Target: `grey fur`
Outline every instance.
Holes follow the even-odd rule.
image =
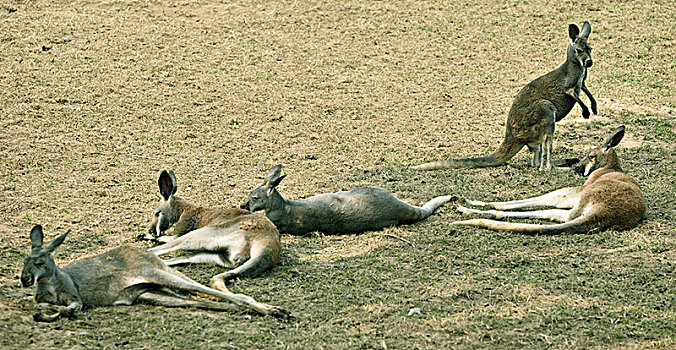
[[[587,41],[591,28],[590,23],[584,22],[582,33],[574,23],[569,26],[570,44],[567,49],[567,59],[560,67],[534,80],[521,89],[514,100],[509,112],[504,139],[502,143],[495,152],[486,156],[446,160],[427,163],[412,167],[417,170],[429,170],[455,168],[477,168],[502,166],[526,145],[533,154],[532,166],[539,166],[539,170],[548,170],[558,165],[558,161],[552,159],[553,136],[556,122],[560,121],[569,113],[576,103],[580,105],[584,119],[590,117],[589,109],[580,98],[580,91],[584,92],[590,100],[592,113],[597,114],[597,103],[585,83],[587,75],[587,68],[592,66],[591,49]]]
[[[147,303],[172,307],[195,307],[210,310],[225,311],[229,310],[244,311],[255,311],[262,314],[285,318],[290,316],[289,312],[281,308],[260,303],[248,296],[227,291],[216,290],[202,285],[192,280],[181,273],[167,266],[155,255],[136,247],[122,246],[108,251],[102,254],[77,260],[62,268],[57,267],[53,258],[53,252],[65,239],[68,232],[43,247],[42,227],[38,225],[31,230],[31,251],[29,257],[25,260],[21,278],[22,286],[29,287],[36,283],[35,299],[40,310],[33,318],[37,321],[51,322],[61,317],[72,317],[84,307],[90,307],[120,305],[131,305],[135,303]],[[175,293],[174,291],[206,294],[229,302],[227,303],[192,299]]]
[[[625,127],[621,126],[613,131],[600,147],[596,147],[590,150],[580,164],[580,169],[588,178],[582,186],[563,188],[540,196],[505,202],[486,202],[471,200],[466,201],[469,205],[481,206],[490,210],[481,210],[458,206],[459,210],[464,214],[479,215],[485,218],[452,222],[453,225],[482,227],[490,229],[530,234],[586,233],[607,229],[623,230],[635,227],[646,215],[646,203],[637,181],[624,173],[621,168],[619,158],[613,148],[622,140]],[[505,218],[538,219],[548,219],[559,223],[554,225],[521,223],[492,220]],[[531,209],[540,207],[548,208],[529,211],[511,211],[515,209]]]
[[[434,198],[421,207],[413,206],[398,199],[385,189],[373,187],[363,187],[345,191],[321,194],[299,201],[292,201],[283,198],[275,188],[285,176],[281,176],[281,165],[277,165],[271,169],[265,178],[262,185],[253,190],[241,208],[252,211],[265,210],[265,214],[277,227],[280,233],[302,234],[314,231],[319,231],[328,234],[334,234],[357,233],[369,230],[377,230],[390,226],[415,222],[427,218],[440,206],[453,199],[453,196],[442,196]]]

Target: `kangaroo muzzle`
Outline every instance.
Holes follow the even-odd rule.
[[[592,67],[593,63],[592,59],[588,59],[587,61],[586,59],[584,66],[588,68],[591,67]]]

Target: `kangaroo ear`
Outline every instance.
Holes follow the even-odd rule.
[[[58,237],[49,243],[44,249],[48,252],[52,252],[63,243],[68,234],[69,234],[70,230],[64,234]]]
[[[590,34],[591,30],[591,27],[589,22],[587,21],[585,21],[582,27],[582,29],[580,33],[580,37],[581,36],[588,38]]]
[[[37,225],[32,228],[30,235],[31,242],[31,246],[33,249],[38,248],[40,248],[43,244],[43,232],[42,227],[41,225]]]
[[[271,193],[281,182],[286,176],[287,175],[284,175],[277,178],[273,181],[269,183],[268,183],[267,187],[268,189],[268,193]]]
[[[604,153],[609,151],[612,148],[618,145],[623,138],[625,133],[625,128],[624,124],[613,131],[606,139],[603,144],[602,148]]]
[[[158,178],[158,182],[160,193],[164,201],[169,201],[171,195],[175,194],[177,189],[176,180],[173,171],[169,171],[163,170]]]
[[[570,24],[569,27],[569,36],[571,43],[572,44],[579,35],[580,31],[577,25],[573,24]]]
[[[264,179],[264,182],[270,184],[277,180],[280,176],[282,167],[280,163],[272,168],[271,169],[268,173]]]

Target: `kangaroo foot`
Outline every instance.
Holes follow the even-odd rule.
[[[579,163],[581,159],[577,158],[564,158],[560,159],[553,159],[551,164],[557,167],[569,167]]]
[[[210,284],[211,288],[227,293],[231,293],[225,284],[227,280],[223,277],[223,274],[220,274],[211,278]]]
[[[267,315],[268,315],[284,320],[288,321],[294,318],[295,318],[291,313],[290,311],[280,307],[276,306],[268,305],[268,310]]]
[[[490,209],[493,209],[494,207],[492,204],[485,202],[482,201],[465,199],[464,202],[467,204],[474,206],[482,207]]]
[[[479,210],[468,208],[462,206],[458,206],[458,210],[462,212],[464,214],[470,215],[471,214],[478,215],[484,218],[499,219],[503,218],[502,214],[495,210]]]

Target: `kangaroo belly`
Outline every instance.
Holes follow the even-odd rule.
[[[316,199],[313,210],[315,219],[319,224],[317,229],[326,233],[354,233],[372,230],[377,230],[397,224],[408,219],[410,215],[410,206],[399,200],[386,190],[373,187],[365,187],[351,190],[338,192],[326,195]]]
[[[139,248],[122,246],[99,255],[77,260],[61,269],[70,276],[78,287],[84,306],[105,306],[125,304],[124,300],[132,303],[138,295],[155,287],[144,279],[137,277],[129,277],[127,271],[135,271],[141,268],[165,268],[164,263],[155,255]]]

